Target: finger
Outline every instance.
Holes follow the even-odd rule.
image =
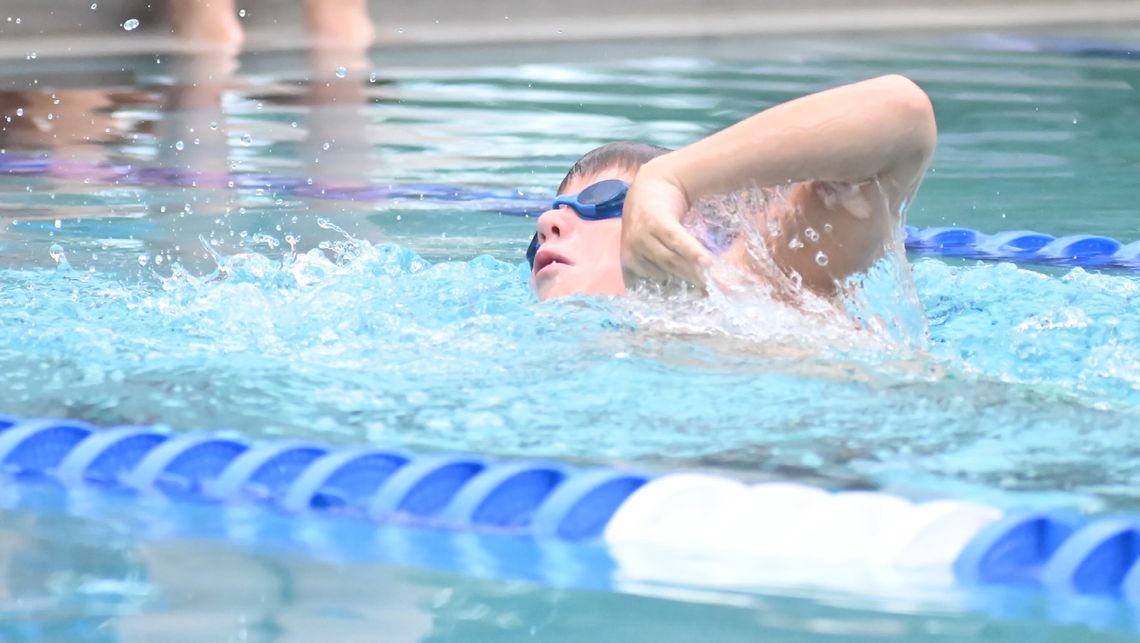
[[[657,282],[664,282],[670,276],[668,271],[660,265],[656,257],[669,252],[661,244],[651,237],[642,237],[636,246],[623,253],[622,260],[623,274],[627,286],[631,286],[641,280],[649,280]]]
[[[666,232],[664,237],[655,237],[654,241],[661,247],[667,249],[669,253],[660,255],[661,267],[695,285],[704,286],[706,269],[712,264],[712,255],[697,241],[682,230],[680,237]]]
[[[689,263],[705,270],[712,264],[714,257],[708,249],[680,225],[670,225],[659,230],[657,236],[662,243],[684,258]]]
[[[683,255],[656,237],[649,237],[648,244],[653,250],[651,256],[654,260],[657,271],[671,277],[680,278],[698,287],[704,287],[703,269],[690,261]]]

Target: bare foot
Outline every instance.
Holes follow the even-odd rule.
[[[367,11],[367,0],[306,0],[306,14],[313,46],[317,48],[359,50],[367,49],[375,40],[375,30]]]
[[[170,15],[174,33],[191,50],[205,52],[236,53],[240,50],[244,37],[242,29],[235,12],[234,0],[170,0]]]

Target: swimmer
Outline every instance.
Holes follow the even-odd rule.
[[[559,188],[553,206],[537,219],[537,230],[527,254],[532,267],[530,285],[540,300],[576,294],[620,295],[640,282],[663,283],[680,280],[704,289],[714,262],[725,262],[754,279],[786,278],[824,297],[834,295],[848,277],[867,271],[892,245],[935,148],[937,133],[932,105],[924,91],[906,77],[890,75],[823,91],[770,108],[676,151],[638,143],[613,143],[588,152],[571,168]],[[763,258],[749,246],[749,235],[739,234],[720,248],[689,233],[684,224],[691,209],[706,200],[757,189],[778,195],[763,207],[738,209],[739,227],[758,231],[766,251]],[[777,274],[763,270],[762,261],[774,266]]]

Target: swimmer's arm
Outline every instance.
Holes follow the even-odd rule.
[[[815,259],[816,251],[793,252],[788,247],[793,231],[772,243],[774,258],[788,270],[800,272],[808,286],[827,291],[835,279],[866,269],[880,254],[893,226],[898,225],[906,203],[916,190],[935,147],[937,136],[933,110],[926,94],[910,80],[896,74],[827,90],[775,106],[684,148],[650,161],[639,172],[637,182],[666,184],[678,192],[683,203],[691,205],[704,196],[726,193],[753,186],[781,186],[805,181],[791,192],[792,205],[802,213],[804,226],[822,232],[826,224],[831,230],[827,241],[828,266],[819,266]],[[685,240],[679,222],[668,221],[655,235],[660,244],[644,252],[628,249],[623,228],[623,262],[635,264],[626,271],[652,277],[653,270],[639,270],[637,265],[653,264],[653,252],[666,248],[673,254],[658,263],[664,270],[694,280],[694,268],[712,261],[705,249],[690,237]]]

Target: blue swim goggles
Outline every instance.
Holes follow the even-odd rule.
[[[579,218],[588,221],[597,221],[622,217],[625,199],[630,187],[626,182],[616,179],[608,179],[594,183],[575,195],[560,195],[553,200],[552,210],[564,206],[568,206],[573,209]],[[537,231],[528,246],[526,256],[529,264],[533,268],[535,256],[540,246]]]

